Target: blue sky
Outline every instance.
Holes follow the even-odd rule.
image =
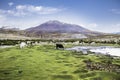
[[[39,25],[44,22],[51,20],[58,20],[64,22],[73,24],[77,24],[89,29],[92,30],[103,32],[120,32],[120,0],[1,0],[0,5],[0,27],[5,26],[14,27],[22,29],[27,29],[25,28],[33,27]]]

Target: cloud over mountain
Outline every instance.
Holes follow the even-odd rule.
[[[38,14],[36,15],[45,14],[51,14],[56,13],[62,10],[62,9],[51,7],[41,6],[27,5],[18,5],[16,6],[12,9],[5,10],[1,9],[0,10],[0,14],[5,14],[15,16],[25,16],[32,15],[35,14],[33,15]],[[13,3],[8,3],[10,7],[11,5],[12,7]]]

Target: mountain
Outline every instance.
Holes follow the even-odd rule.
[[[120,34],[120,32],[116,32],[113,34]]]
[[[95,36],[104,35],[104,33],[103,33],[92,31],[83,27],[78,25],[65,23],[55,20],[50,20],[52,21],[48,21],[40,25],[26,29],[27,30],[20,30],[17,28],[10,28],[4,27],[0,28],[0,39],[20,39],[18,38],[23,39],[23,38],[26,39],[33,38],[33,39],[37,38],[38,39],[78,39],[83,38],[87,38],[91,37],[90,38]]]
[[[78,38],[85,38],[89,36],[95,36],[103,34],[103,33],[92,31],[83,27],[78,25],[65,23],[55,20],[51,20],[51,21],[46,22],[38,26],[26,29],[26,34],[27,36],[31,36],[44,37],[44,38],[47,37],[47,38],[50,37],[56,37],[60,38],[60,36],[68,38],[75,38],[75,36]]]
[[[7,34],[11,33],[16,34],[19,32],[19,29],[15,28],[9,28],[3,27],[1,28],[0,29],[0,33],[4,33]]]
[[[25,36],[25,31],[21,30],[17,29],[19,28],[13,28],[3,27],[1,28],[0,29],[0,40],[3,39],[15,39],[13,40],[20,39],[32,39],[29,37]]]
[[[55,21],[49,21],[38,26],[31,28],[27,29],[27,31],[31,32],[35,32],[33,31],[42,33],[46,32],[53,33],[53,32],[64,33],[73,33],[86,32],[90,32],[90,30],[89,30],[77,25],[64,23],[54,20]]]

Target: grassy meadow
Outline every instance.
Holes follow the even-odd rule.
[[[101,56],[95,55],[91,55],[92,53],[85,55],[80,52],[75,52],[63,50],[56,50],[54,45],[40,45],[38,46],[28,47],[21,49],[17,48],[19,47],[14,47],[10,48],[0,49],[0,80],[120,80],[120,73],[114,72],[96,70],[90,70],[86,68],[86,63],[85,65],[84,60],[88,60],[89,59],[94,62],[104,62],[110,60],[112,63],[120,65],[120,59],[111,59],[110,57],[102,55]]]

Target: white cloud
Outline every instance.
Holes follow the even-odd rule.
[[[115,14],[120,14],[120,9],[111,9],[110,11]]]
[[[85,23],[80,25],[86,28],[91,30],[95,30],[98,29],[99,25],[96,23]]]
[[[9,6],[13,6],[15,4],[13,2],[9,2],[8,4]]]
[[[93,23],[87,25],[90,27],[95,28],[99,25],[98,24],[94,23]]]
[[[31,21],[19,20],[10,19],[6,19],[4,20],[0,20],[0,27],[7,26],[8,28],[12,28],[16,27],[21,29],[25,29],[26,26],[29,27],[35,24],[35,21]],[[1,17],[0,16],[0,18],[1,18]]]
[[[119,23],[115,25],[118,27],[120,27],[120,23]]]
[[[4,24],[5,26],[5,23],[7,19],[5,15],[0,15],[0,26],[1,28]]]
[[[62,10],[63,9],[60,9],[52,7],[39,6],[27,5],[16,5],[18,6],[14,6],[16,7],[10,10],[6,10],[0,9],[0,13],[9,15],[18,16],[24,16],[31,15],[35,15],[38,14],[36,15],[45,14],[51,14],[56,13]]]
[[[2,15],[0,15],[0,23],[4,22],[6,20],[6,16]]]
[[[97,30],[103,32],[112,33],[116,32],[120,32],[120,23],[113,23],[115,24],[112,23],[110,24],[105,24],[107,25],[103,24],[105,25],[102,24],[100,27],[99,26]]]

